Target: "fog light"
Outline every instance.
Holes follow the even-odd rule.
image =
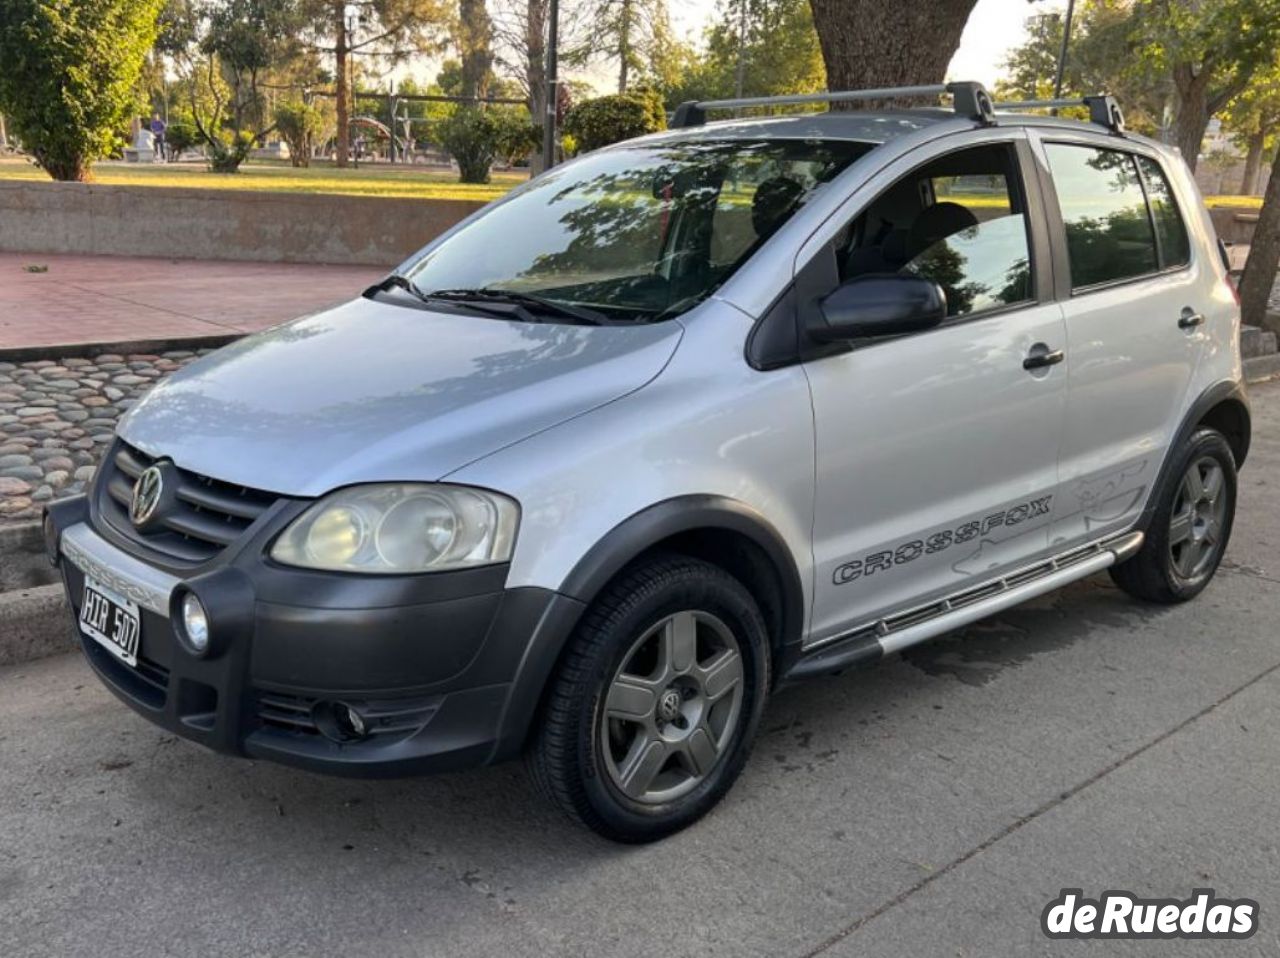
[[[339,728],[351,738],[363,738],[367,733],[367,726],[363,717],[351,706],[344,703],[338,703],[335,707],[335,715]]]
[[[197,654],[202,654],[208,649],[210,634],[208,619],[205,609],[194,593],[188,592],[182,597],[181,604],[182,627],[186,641]]]
[[[367,738],[369,734],[368,722],[356,708],[344,702],[321,700],[313,706],[312,717],[319,731],[327,738],[342,745]]]

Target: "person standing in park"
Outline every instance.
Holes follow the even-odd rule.
[[[167,160],[165,135],[167,127],[165,123],[158,114],[153,114],[149,126],[149,128],[153,136],[156,155],[162,162]]]

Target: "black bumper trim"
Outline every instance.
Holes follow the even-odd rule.
[[[179,640],[171,618],[143,608],[139,667],[132,669],[83,634],[80,641],[87,660],[108,688],[135,711],[166,730],[224,753],[266,759],[319,772],[368,777],[398,776],[477,765],[514,756],[527,740],[546,682],[583,607],[577,601],[540,588],[493,589],[495,572],[467,578],[467,583],[482,590],[469,594],[432,582],[419,594],[406,582],[391,584],[368,576],[368,605],[361,605],[361,578],[335,575],[326,594],[321,573],[299,573],[299,590],[288,589],[291,571],[274,568],[264,574],[262,560],[243,549],[234,561],[183,579],[174,594],[190,588],[206,606],[214,638],[207,654],[198,657]],[[344,740],[325,736],[327,726],[309,713],[330,714],[338,702],[368,713],[370,728],[365,737]],[[59,503],[48,510],[58,532],[88,518],[83,497]],[[58,555],[73,618],[78,616],[84,576],[74,563]],[[272,696],[292,706],[271,712],[263,698]],[[388,605],[395,592],[404,602]],[[260,592],[269,583],[269,601]]]

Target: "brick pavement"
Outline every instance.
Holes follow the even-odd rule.
[[[252,332],[351,298],[386,272],[378,267],[222,262],[0,252],[0,349],[176,339]],[[48,272],[28,272],[27,266],[46,266]]]

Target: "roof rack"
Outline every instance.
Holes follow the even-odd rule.
[[[675,111],[670,126],[675,129],[705,125],[707,111],[715,109],[736,109],[750,107],[894,99],[933,96],[948,94],[952,96],[956,114],[987,124],[993,122],[993,102],[988,92],[980,82],[962,81],[944,84],[877,88],[805,94],[686,102],[679,105]]]
[[[1123,113],[1115,98],[1109,95],[1099,95],[1077,98],[1034,100],[996,103],[994,109],[1012,112],[1044,108],[1054,109],[1083,106],[1088,108],[1091,122],[1108,128],[1117,134],[1126,131]]]

